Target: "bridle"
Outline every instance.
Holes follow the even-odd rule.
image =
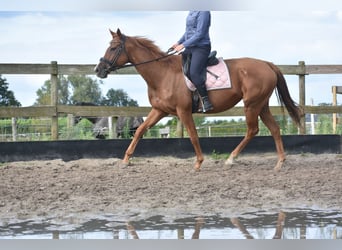
[[[123,52],[125,53],[128,58],[129,61],[131,62],[131,59],[130,59],[125,47],[126,37],[127,36],[121,35],[120,45],[114,50],[115,55],[113,59],[114,60],[109,60],[103,57],[100,58],[100,62],[106,63],[105,64],[109,67],[104,70],[108,73],[112,71],[116,71],[116,70],[129,67],[133,67],[161,60],[162,59],[166,58],[173,55],[177,53],[177,51],[174,51],[172,47],[166,52],[167,54],[163,56],[150,60],[141,62],[139,63],[129,63],[119,66],[116,65],[118,59],[122,53]]]
[[[109,60],[103,57],[100,58],[100,62],[102,62],[109,66],[105,71],[107,71],[107,73],[109,73],[123,67],[125,65],[121,66],[117,66],[115,65],[123,50],[125,52],[128,57],[126,50],[125,49],[125,44],[126,38],[123,34],[122,37],[122,39],[120,41],[120,45],[114,50],[115,55],[112,61]]]

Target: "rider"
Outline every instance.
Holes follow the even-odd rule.
[[[209,11],[190,11],[186,19],[186,28],[185,32],[178,42],[171,47],[176,51],[179,52],[185,48],[183,54],[187,55],[191,53],[190,75],[190,79],[194,84],[200,95],[202,100],[202,111],[206,112],[213,109],[213,107],[209,100],[207,90],[205,85],[206,77],[206,69],[208,57],[210,53],[211,49],[211,43],[209,35],[209,30],[211,19],[211,15]]]

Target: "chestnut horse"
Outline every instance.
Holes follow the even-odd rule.
[[[128,164],[139,140],[144,133],[161,119],[171,114],[177,116],[186,128],[196,154],[195,170],[199,170],[204,159],[192,114],[192,94],[186,85],[182,69],[181,56],[162,52],[151,40],[141,37],[125,36],[118,28],[117,32],[110,31],[112,39],[108,48],[95,69],[98,77],[106,78],[110,72],[120,68],[134,66],[138,72],[144,79],[148,86],[148,96],[152,109],[145,120],[138,128],[123,158],[123,163]],[[286,82],[280,70],[273,63],[251,58],[224,60],[229,69],[232,88],[208,91],[209,98],[214,108],[210,113],[222,112],[233,107],[242,99],[244,104],[244,110],[247,126],[247,131],[245,137],[231,153],[225,164],[233,164],[234,160],[243,149],[258,132],[258,115],[270,131],[275,141],[278,159],[275,169],[279,170],[285,160],[285,154],[279,127],[272,115],[269,108],[269,98],[276,87],[281,104],[284,104],[293,120],[298,126],[302,114],[300,109],[290,96]]]

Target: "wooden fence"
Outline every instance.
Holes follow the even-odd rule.
[[[51,129],[51,136],[52,140],[58,140],[58,116],[64,114],[72,114],[78,116],[102,117],[106,116],[110,117],[129,116],[146,116],[152,108],[148,107],[119,107],[97,106],[78,106],[58,105],[57,100],[57,79],[58,75],[72,75],[77,74],[90,75],[94,75],[94,69],[95,65],[89,64],[80,65],[76,64],[58,64],[55,60],[48,64],[0,64],[0,74],[46,74],[50,75],[51,83],[51,105],[47,106],[13,107],[0,107],[0,118],[25,117],[50,117],[52,122]],[[305,76],[311,74],[342,74],[342,65],[306,65],[302,60],[296,65],[277,65],[284,75],[297,75],[299,80],[299,103],[304,109],[304,113],[319,114],[331,114],[342,113],[342,106],[306,106],[305,101]],[[227,111],[215,114],[205,114],[206,117],[213,116],[244,116],[243,107],[235,107]],[[127,68],[116,71],[116,74],[138,74],[134,68]],[[272,106],[271,111],[274,115],[278,115],[282,114],[282,108],[277,106]],[[301,120],[300,134],[305,134],[305,118]]]

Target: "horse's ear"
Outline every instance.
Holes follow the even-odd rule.
[[[117,32],[117,34],[120,38],[122,35],[122,34],[119,28],[118,28],[116,34]]]
[[[113,32],[110,28],[109,30],[113,38],[116,34],[115,32]]]

